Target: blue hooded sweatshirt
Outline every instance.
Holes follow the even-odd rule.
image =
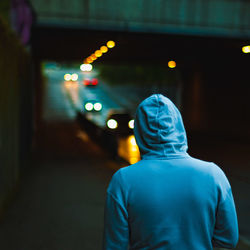
[[[141,153],[141,160],[133,165],[119,169],[113,176],[107,190],[104,225],[104,238],[103,249],[108,250],[138,249],[149,250],[155,249],[164,250],[211,250],[215,247],[234,248],[238,241],[238,228],[236,212],[232,193],[230,185],[223,171],[213,163],[193,158],[187,154],[187,139],[181,116],[175,105],[167,98],[159,94],[154,94],[143,101],[138,107],[136,112],[134,134]]]

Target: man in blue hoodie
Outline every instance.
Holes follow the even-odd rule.
[[[133,165],[122,168],[113,175],[107,191],[104,226],[104,238],[103,249],[108,250],[138,249],[149,250],[211,250],[215,247],[234,248],[238,241],[238,228],[236,212],[232,193],[230,185],[224,173],[218,166],[211,162],[207,162],[190,157],[187,152],[187,139],[181,115],[177,108],[168,98],[158,94],[154,94],[142,102],[138,107],[136,112],[134,133],[141,155],[141,160]]]

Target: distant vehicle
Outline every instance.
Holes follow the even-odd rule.
[[[78,79],[78,74],[75,73],[71,74],[68,73],[64,75],[64,80],[67,81],[77,81]]]
[[[89,100],[85,102],[84,105],[84,109],[88,112],[100,112],[102,109],[102,103],[96,100]]]
[[[92,78],[94,79],[84,79],[83,81],[83,85],[86,86],[97,86],[98,84],[98,79],[96,78]]]
[[[133,133],[134,124],[134,120],[128,112],[122,111],[124,112],[118,111],[111,111],[108,115],[107,119],[106,120],[106,128],[110,131],[120,135],[128,135]]]

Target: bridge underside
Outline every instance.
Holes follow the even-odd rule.
[[[250,35],[249,18],[250,2],[245,0],[212,0],[208,1],[202,0],[115,0],[74,0],[70,2],[61,0],[36,0],[32,2],[37,15],[37,22],[33,30],[32,47],[34,58],[38,60],[71,61],[81,62],[109,40],[114,40],[117,46],[93,63],[110,63],[114,64],[131,63],[167,64],[168,60],[175,60],[183,82],[183,98],[184,108],[183,113],[189,123],[188,127],[192,129],[200,129],[207,128],[211,130],[226,131],[231,129],[237,133],[243,127],[236,124],[244,124],[244,131],[248,129],[250,122],[246,112],[249,108],[249,83],[248,79],[249,63],[249,54],[242,54],[241,47],[249,43]],[[237,114],[237,123],[235,117],[231,114]],[[38,96],[41,91],[37,90]]]
[[[118,45],[94,63],[111,62],[119,63],[124,62],[157,62],[161,63],[173,59],[188,65],[195,63],[228,61],[228,59],[237,60],[241,56],[241,46],[246,45],[250,38],[249,16],[250,2],[243,0],[212,0],[208,1],[202,0],[127,0],[110,0],[106,1],[100,0],[74,0],[70,1],[56,0],[33,0],[32,3],[37,17],[33,35],[34,54],[42,59],[63,60],[82,60],[87,57],[107,41],[111,39]]]
[[[231,59],[234,60],[238,58],[244,59],[244,56],[241,52],[241,46],[245,45],[245,40],[237,38],[207,37],[184,35],[162,34],[134,32],[125,32],[81,29],[37,27],[33,29],[32,43],[34,55],[42,60],[75,61],[81,61],[103,45],[109,40],[115,40],[116,46],[109,52],[96,61],[96,63],[112,62],[119,63],[125,62],[148,63],[163,63],[173,59],[185,64],[207,62],[213,61],[213,63],[220,62],[223,60],[227,61]]]

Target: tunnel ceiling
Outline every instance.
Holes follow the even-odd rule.
[[[34,54],[37,58],[55,60],[83,60],[107,41],[111,39],[115,41],[117,45],[111,52],[106,54],[97,62],[113,62],[117,63],[124,62],[163,62],[170,59],[175,59],[187,63],[194,62],[236,59],[241,55],[241,47],[250,41],[249,11],[250,7],[249,1],[241,0],[236,1],[220,0],[205,1],[201,0],[159,0],[156,4],[155,0],[132,1],[114,0],[109,1],[95,0],[74,0],[70,2],[59,0],[33,0],[32,4],[36,15],[36,22],[33,32],[32,45]]]
[[[172,59],[182,61],[186,63],[226,59],[235,58],[242,56],[241,50],[241,46],[246,44],[245,40],[239,39],[225,38],[178,35],[147,33],[125,32],[94,30],[45,27],[37,27],[33,29],[32,42],[32,47],[34,56],[42,60],[73,61],[81,61],[103,45],[109,40],[114,40],[117,44],[110,52],[98,59],[98,63],[109,62],[121,63],[124,62],[141,62],[146,63],[163,62]]]
[[[71,1],[59,0],[32,0],[32,4],[36,15],[36,20],[39,25],[64,27],[78,27],[90,29],[127,31],[134,32],[150,32],[172,34],[170,33],[181,34],[189,34],[231,37],[239,37],[250,38],[249,14],[250,8],[250,1],[240,0],[235,1],[231,0],[212,0],[208,1],[204,0],[139,0],[135,1],[113,0],[106,1],[100,0],[75,0]]]

